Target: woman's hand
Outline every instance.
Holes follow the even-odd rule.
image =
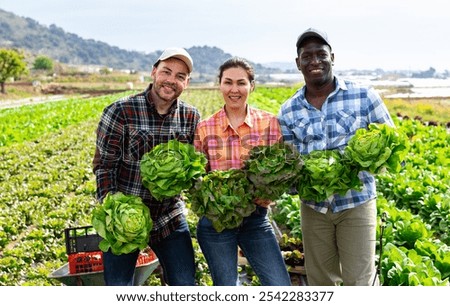
[[[271,200],[256,198],[255,197],[254,202],[255,204],[262,207],[267,208],[271,205],[272,205],[276,204]]]

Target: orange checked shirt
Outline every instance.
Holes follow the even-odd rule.
[[[261,145],[271,145],[282,140],[281,130],[276,116],[264,111],[247,106],[247,114],[244,123],[236,129],[233,128],[228,119],[224,108],[215,113],[211,117],[200,122],[197,126],[194,140],[194,144],[197,150],[206,154],[208,161],[208,170],[227,170],[233,168],[242,168],[251,148]]]

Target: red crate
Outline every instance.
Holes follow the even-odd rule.
[[[145,265],[153,261],[157,258],[155,253],[150,249],[149,248],[144,250],[139,254],[139,256],[137,262],[136,267],[140,266]]]
[[[100,251],[95,251],[91,252],[82,252],[70,254],[68,255],[69,267],[69,273],[72,274],[84,273],[93,272],[103,271],[103,253]]]
[[[69,269],[69,274],[96,272],[102,271],[104,270],[103,261],[103,253],[98,246],[102,239],[97,233],[92,233],[93,227],[91,226],[85,226],[81,227],[69,228],[65,229],[66,249],[68,255]],[[154,252],[149,247],[140,252],[136,265],[136,267],[145,265],[153,261],[157,258]]]
[[[95,272],[104,271],[103,262],[103,251],[95,251],[93,252],[83,252],[71,254],[68,255],[69,267],[69,274],[73,274]],[[155,253],[151,249],[143,251],[139,254],[137,262],[136,267],[142,266],[148,264],[156,259]]]

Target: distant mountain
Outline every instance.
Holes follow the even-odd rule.
[[[62,63],[78,65],[97,65],[119,69],[127,69],[139,71],[147,71],[157,59],[163,50],[158,50],[148,53],[124,50],[93,39],[84,39],[75,34],[69,33],[53,24],[48,27],[40,24],[31,18],[21,17],[9,12],[0,9],[0,48],[15,48],[25,50],[35,55],[44,55]],[[202,74],[216,76],[218,68],[223,61],[232,56],[217,47],[195,46],[187,49],[194,61],[194,70],[202,77]],[[276,71],[276,68],[269,68],[253,63],[257,73],[267,73]]]

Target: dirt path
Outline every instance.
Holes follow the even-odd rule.
[[[22,99],[10,100],[0,100],[0,109],[19,107],[25,105],[36,104],[50,102],[62,100],[68,98],[64,95],[54,95],[50,96],[46,96],[32,97]]]

